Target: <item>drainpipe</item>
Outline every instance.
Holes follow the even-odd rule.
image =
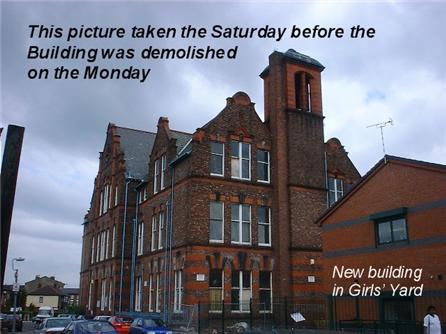
[[[164,281],[164,320],[167,324],[169,321],[170,309],[171,301],[172,279],[172,250],[173,218],[173,201],[174,195],[175,169],[171,165],[171,194],[170,198],[167,202],[167,211],[165,243],[164,264],[164,274],[165,272]]]
[[[133,220],[133,225],[132,248],[132,260],[131,267],[130,290],[130,304],[129,309],[132,313],[134,311],[135,277],[136,255],[136,246],[137,228],[138,218],[139,200],[140,196],[139,191],[135,188],[136,194],[135,217]]]
[[[325,150],[324,155],[324,160],[325,178],[325,185],[327,190],[326,191],[326,205],[328,209],[330,207],[329,198],[329,191],[328,186],[329,188],[328,181],[328,168],[327,157],[327,153]]]
[[[125,199],[123,224],[122,233],[122,243],[121,248],[122,246],[121,258],[120,277],[119,298],[119,306],[118,311],[122,313],[122,296],[123,284],[124,266],[125,244],[126,223],[127,219],[128,194],[128,186],[131,181],[131,178],[127,177],[126,179],[125,188]]]

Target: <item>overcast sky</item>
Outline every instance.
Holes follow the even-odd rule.
[[[446,16],[446,3],[404,3],[392,1],[377,4],[348,2],[332,4],[326,2],[304,3],[230,2],[224,3],[187,2],[155,3],[151,2],[107,3],[99,1],[79,3],[1,2],[1,125],[16,124],[26,127],[17,188],[5,282],[12,283],[11,258],[22,256],[27,260],[19,264],[21,283],[33,279],[36,274],[54,276],[71,287],[78,287],[79,277],[83,217],[89,207],[94,178],[98,168],[98,154],[103,148],[108,123],[155,132],[158,117],[167,116],[173,129],[192,132],[217,114],[225,105],[225,99],[240,90],[247,92],[255,103],[257,112],[263,117],[263,82],[258,76],[268,63],[268,55],[275,50],[284,51],[290,48],[318,59],[326,68],[321,76],[326,139],[338,136],[362,175],[383,156],[379,130],[368,125],[393,119],[395,124],[384,129],[387,152],[394,155],[446,164],[446,78],[445,73],[446,45],[443,33]],[[127,29],[134,25],[145,26],[150,25],[179,27],[188,24],[210,28],[214,25],[252,27],[272,26],[291,29],[294,24],[303,27],[320,26],[349,28],[358,24],[376,29],[376,36],[372,39],[283,39],[279,42],[272,39],[180,40],[126,40],[103,42],[89,40],[78,45],[84,47],[183,47],[189,44],[226,48],[239,45],[237,60],[130,61],[103,65],[125,67],[131,65],[152,70],[147,81],[142,84],[136,81],[84,81],[28,80],[26,74],[30,66],[81,66],[85,62],[39,62],[26,60],[28,45],[52,46],[60,41],[29,39],[29,24],[54,25],[64,27],[83,25],[122,26]]]

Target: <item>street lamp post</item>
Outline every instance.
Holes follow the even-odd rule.
[[[16,334],[16,317],[17,299],[17,295],[19,290],[18,279],[18,269],[14,269],[14,263],[15,261],[20,262],[25,260],[24,258],[20,257],[18,258],[13,258],[12,261],[12,269],[14,272],[15,282],[13,288],[14,295],[13,308],[13,317],[12,330],[12,334]]]

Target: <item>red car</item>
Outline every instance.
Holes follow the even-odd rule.
[[[132,318],[128,316],[113,316],[109,319],[109,323],[114,327],[118,334],[128,334],[132,321],[133,323],[133,318]]]

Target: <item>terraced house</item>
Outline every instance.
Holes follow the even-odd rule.
[[[262,121],[248,95],[240,91],[227,99],[225,107],[211,120],[190,134],[170,129],[168,119],[160,116],[156,133],[124,128],[112,124],[108,126],[106,141],[102,152],[89,212],[85,216],[80,280],[81,302],[93,314],[127,311],[181,311],[185,305],[204,304],[210,314],[222,312],[223,302],[229,305],[225,310],[235,315],[254,309],[255,314],[274,313],[274,304],[287,299],[315,304],[322,293],[320,228],[315,222],[324,210],[347,192],[360,177],[338,138],[324,141],[321,90],[321,73],[324,67],[316,60],[292,50],[271,53],[268,65],[260,75],[264,82],[264,116]]]

